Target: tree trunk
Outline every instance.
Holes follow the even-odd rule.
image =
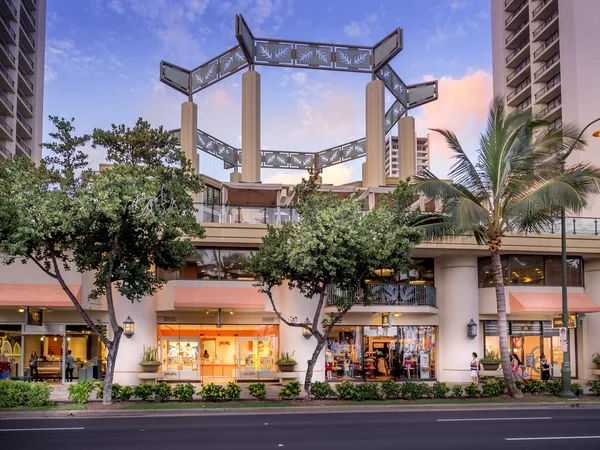
[[[115,332],[114,338],[110,344],[106,349],[107,351],[107,357],[106,370],[103,387],[103,404],[108,405],[112,404],[112,389],[115,365],[122,333],[122,329],[120,327]]]
[[[504,277],[501,260],[499,252],[491,252],[492,266],[497,303],[498,327],[499,340],[501,364],[508,394],[513,398],[519,398],[523,396],[516,387],[512,374],[508,344],[508,328],[504,282]]]
[[[319,340],[310,360],[308,362],[305,380],[304,389],[307,395],[307,400],[310,400],[310,389],[312,382],[314,367],[321,352],[327,341],[327,336],[323,334],[323,338]]]

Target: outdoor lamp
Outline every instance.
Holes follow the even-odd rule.
[[[123,333],[127,338],[131,338],[134,334],[134,331],[135,325],[129,315],[126,320],[123,323]]]
[[[311,331],[305,328],[302,328],[302,334],[304,338],[308,340],[312,335]],[[305,325],[310,326],[311,326],[311,323],[309,319],[307,318],[304,323]]]
[[[467,337],[470,339],[474,339],[477,335],[477,325],[472,318],[469,323],[467,325]]]

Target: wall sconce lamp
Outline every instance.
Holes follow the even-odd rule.
[[[477,325],[472,318],[469,323],[467,325],[467,337],[470,339],[475,339],[477,335]]]
[[[310,339],[312,335],[311,331],[305,328],[302,328],[302,335],[306,340]],[[307,317],[304,323],[304,324],[310,327],[311,325],[311,323],[309,319]]]
[[[129,315],[126,320],[123,323],[123,333],[127,338],[131,338],[134,334],[135,325]]]

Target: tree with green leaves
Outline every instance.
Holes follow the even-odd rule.
[[[123,330],[115,314],[115,290],[130,301],[136,302],[154,294],[164,282],[155,276],[153,269],[178,270],[195,249],[190,238],[202,238],[205,230],[198,224],[191,195],[201,192],[202,183],[170,132],[139,119],[133,128],[113,125],[109,130],[95,129],[92,135],[75,136],[73,121],[50,117],[57,131],[50,134],[53,142],[42,145],[52,153],[37,166],[26,158],[16,158],[0,164],[0,251],[7,265],[19,260],[34,263],[44,273],[58,282],[87,325],[102,340],[107,352],[103,399],[105,404],[110,404],[115,363]],[[111,333],[104,333],[102,326],[94,322],[65,281],[64,273],[69,270],[92,273],[94,287],[89,298],[105,297]],[[90,141],[92,145],[106,148],[110,168],[100,172],[91,170],[82,147]]]
[[[516,397],[520,396],[512,377],[508,344],[508,329],[503,272],[500,254],[503,238],[511,233],[545,233],[560,215],[562,209],[577,215],[587,205],[590,197],[600,191],[600,169],[587,163],[578,163],[563,168],[564,156],[572,149],[581,149],[583,145],[576,130],[572,127],[549,128],[546,122],[532,119],[530,114],[516,111],[507,114],[503,99],[494,99],[488,119],[487,129],[481,135],[474,163],[470,160],[455,134],[446,130],[432,130],[441,134],[454,152],[456,161],[449,174],[452,184],[441,180],[429,172],[417,177],[415,189],[430,199],[442,200],[443,206],[443,219],[424,227],[427,237],[437,239],[464,237],[474,238],[478,244],[487,246],[491,256],[497,307],[501,363],[509,395]]]
[[[411,256],[414,248],[420,241],[422,232],[413,225],[416,220],[416,213],[408,210],[415,196],[408,182],[401,182],[393,194],[382,199],[380,208],[364,211],[364,201],[355,196],[340,200],[335,194],[319,192],[318,173],[311,171],[309,178],[302,181],[297,187],[298,200],[295,207],[301,219],[298,223],[288,222],[279,227],[269,226],[259,249],[248,258],[248,269],[258,276],[257,288],[266,294],[278,318],[287,326],[304,328],[316,339],[315,349],[308,363],[304,387],[308,395],[310,391],[314,367],[332,329],[352,307],[357,302],[369,304],[374,290],[369,288],[367,280],[376,280],[382,268],[392,269],[399,274],[407,272],[412,260]],[[312,322],[299,322],[294,318],[285,318],[279,308],[273,290],[287,282],[288,288],[300,290],[306,301],[316,302]],[[332,288],[337,295],[331,295],[328,304],[335,307],[335,312],[325,315],[326,297]]]

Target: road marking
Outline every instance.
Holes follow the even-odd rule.
[[[557,437],[536,437],[514,438],[505,438],[506,441],[529,441],[550,440],[559,440],[582,439],[600,439],[600,436],[559,436]]]
[[[85,428],[83,427],[65,427],[63,428],[31,428],[9,429],[0,429],[0,432],[11,432],[32,431],[63,431],[82,430]]]
[[[495,418],[465,418],[443,419],[437,419],[438,422],[459,422],[482,421],[510,421],[531,420],[551,420],[551,417],[515,417],[513,418],[509,417],[507,418],[497,417]]]

